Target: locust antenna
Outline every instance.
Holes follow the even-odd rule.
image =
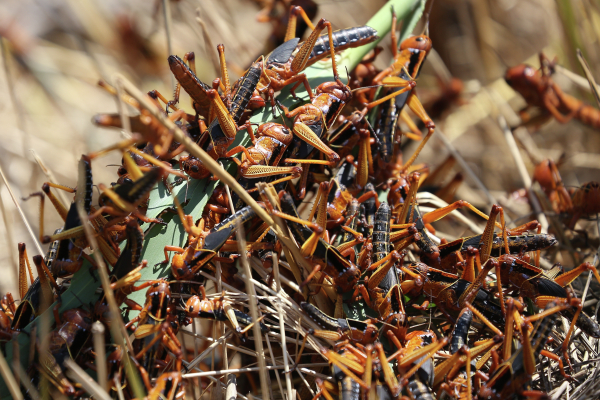
[[[429,36],[429,22],[431,10],[434,2],[434,0],[430,0],[428,4],[426,4],[425,9],[424,16],[425,14],[425,23],[422,35]]]

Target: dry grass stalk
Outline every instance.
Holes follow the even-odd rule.
[[[243,227],[239,225],[236,232],[241,264],[243,268],[244,278],[246,282],[246,288],[249,298],[249,302],[250,314],[253,321],[258,321],[259,317],[258,309],[255,301],[253,300],[256,298],[255,281],[251,277],[252,275],[246,254],[246,244]],[[270,393],[270,388],[268,376],[266,372],[266,364],[262,341],[258,338],[261,338],[261,332],[259,324],[255,323],[252,328],[254,337],[254,342],[256,350],[258,354],[259,376],[260,374],[261,391],[263,399],[268,398],[266,393]]]
[[[12,200],[17,209],[22,220],[35,246],[38,251],[38,254],[44,254],[40,244],[38,238],[33,231],[20,205],[15,196],[2,168],[0,166],[0,175],[2,179],[8,190]]]
[[[92,329],[93,338],[95,357],[95,361],[97,368],[97,372],[98,382],[100,386],[105,389],[108,388],[107,368],[106,363],[106,355],[104,337],[104,333],[105,331],[104,326],[101,322],[97,321],[93,324]]]
[[[10,392],[14,399],[20,400],[24,399],[22,395],[16,380],[2,352],[0,352],[0,373],[4,381],[7,385]]]
[[[84,370],[71,359],[65,359],[65,365],[70,372],[70,377],[74,380],[82,385],[86,391],[97,399],[104,400],[110,400],[111,398],[102,386],[98,385]]]

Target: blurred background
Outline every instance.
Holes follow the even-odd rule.
[[[100,78],[111,82],[115,73],[122,73],[144,91],[156,89],[171,99],[175,82],[168,68],[167,55],[195,51],[199,79],[209,83],[218,75],[215,69],[216,45],[223,42],[231,78],[236,78],[261,54],[268,52],[270,35],[279,28],[277,14],[286,15],[290,1],[212,0],[151,1],[129,0],[5,0],[0,3],[1,68],[0,81],[0,166],[36,237],[39,232],[39,201],[34,199],[24,202],[21,198],[39,190],[50,172],[56,181],[75,188],[77,164],[81,154],[100,149],[120,140],[120,132],[96,128],[90,121],[96,113],[118,111],[114,98],[96,85]],[[597,107],[585,80],[579,86],[567,73],[583,74],[575,55],[576,48],[581,48],[596,77],[600,77],[600,10],[597,2],[585,0],[467,0],[436,1],[433,5],[429,27],[435,51],[427,60],[416,91],[425,104],[444,98],[447,104],[434,119],[439,129],[418,160],[435,167],[450,153],[450,147],[438,137],[444,134],[453,148],[461,154],[474,175],[489,189],[484,192],[468,174],[454,198],[467,200],[486,211],[492,198],[508,208],[510,219],[533,218],[526,199],[517,192],[524,185],[497,119],[502,115],[513,128],[519,124],[518,110],[526,104],[502,79],[507,68],[527,61],[538,69],[537,53],[543,50],[550,58],[557,56],[562,67],[553,78],[564,91]],[[516,130],[521,156],[531,176],[534,158],[564,159],[559,169],[567,188],[598,179],[600,135],[575,120],[563,125],[552,121],[542,127]],[[39,253],[12,199],[4,180],[0,184],[2,207],[0,234],[2,275],[0,291],[16,293],[17,242],[26,242],[30,256]],[[336,29],[364,24],[385,2],[380,0],[362,1],[297,1],[311,11],[316,18],[326,17]],[[94,162],[94,182],[109,184],[116,180],[116,166],[105,166],[120,163],[120,155],[114,154]],[[62,224],[57,212],[47,203],[44,235]],[[391,59],[389,35],[380,44],[384,50],[375,60],[377,68],[386,68]],[[462,90],[457,93],[450,90],[451,77],[457,78]],[[185,92],[180,103],[186,110],[191,109]],[[456,165],[447,176],[463,171]],[[65,192],[64,199],[71,202],[72,196]],[[46,165],[44,172],[36,158]],[[414,32],[423,31],[420,23]],[[565,258],[567,266],[574,262]]]

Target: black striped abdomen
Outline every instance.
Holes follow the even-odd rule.
[[[336,52],[350,48],[358,47],[372,42],[378,39],[377,31],[375,29],[368,26],[361,26],[335,31],[332,34],[334,47]],[[308,64],[309,65],[328,56],[330,52],[329,38],[327,34],[320,36],[317,40],[313,49],[309,57]]]

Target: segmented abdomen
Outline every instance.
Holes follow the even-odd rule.
[[[391,210],[387,202],[382,202],[375,215],[374,226],[372,236],[373,249],[372,262],[374,263],[381,260],[389,253],[390,245],[389,245]]]
[[[46,265],[53,275],[54,276],[56,276],[56,272],[58,271],[52,271],[52,266],[56,257],[58,250],[60,242],[60,240],[56,240],[52,242],[44,259],[44,261]],[[54,231],[54,235],[56,235],[63,231],[63,228],[59,228]]]
[[[333,43],[336,51],[340,51],[345,49],[358,47],[372,42],[378,39],[377,31],[375,29],[368,26],[361,26],[335,31],[332,33]],[[309,57],[308,64],[309,65],[328,56],[330,53],[329,36],[326,34],[320,36],[317,40],[313,49]]]
[[[308,314],[311,319],[324,329],[335,331],[340,330],[340,325],[337,320],[325,314],[319,309],[313,305],[305,302],[300,303],[302,309]]]
[[[262,71],[259,63],[254,63],[243,77],[238,89],[232,101],[232,106],[231,113],[236,124],[239,123],[243,113],[248,104],[259,81]]]
[[[465,308],[461,312],[455,324],[450,345],[450,350],[451,354],[455,354],[463,345],[467,344],[467,336],[472,322],[473,314],[470,310]]]
[[[395,134],[396,125],[399,113],[397,111],[395,98],[394,98],[380,106],[379,117],[377,121],[377,125],[375,131],[380,143],[379,155],[384,162],[389,163],[393,154],[393,142]]]
[[[341,400],[356,400],[360,399],[360,388],[359,384],[350,377],[345,376],[340,383],[341,390],[340,397]]]
[[[600,110],[588,105],[582,105],[579,110],[577,114],[577,118],[583,123],[591,127],[596,129],[600,129]]]
[[[414,379],[410,381],[407,387],[411,397],[416,400],[433,400],[434,398],[429,388],[418,380],[419,379],[414,378]]]
[[[84,192],[76,192],[76,201],[82,200],[86,213],[90,214],[93,191],[93,179],[92,174],[91,163],[90,158],[84,155],[81,159],[79,165],[79,171],[78,188]]]

